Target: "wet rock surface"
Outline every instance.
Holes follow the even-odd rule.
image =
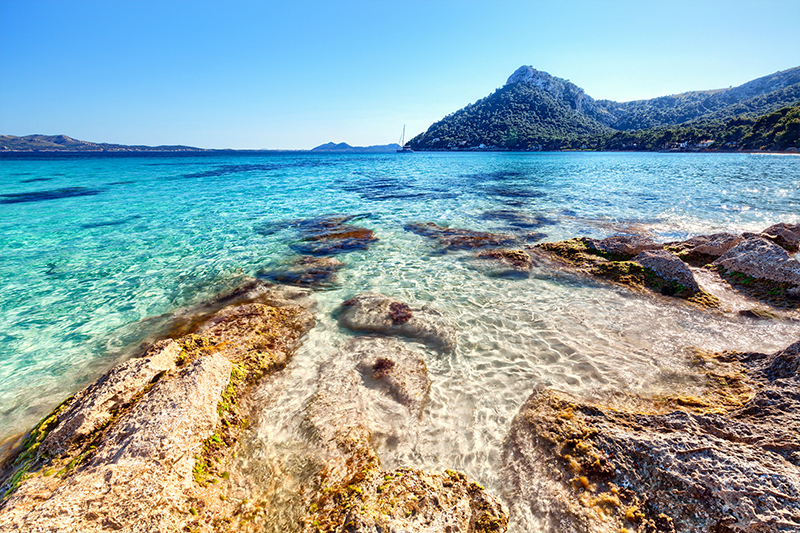
[[[688,266],[675,255],[665,250],[648,250],[640,253],[633,258],[634,262],[653,271],[655,274],[668,281],[674,282],[689,289],[693,294],[700,290],[698,284]]]
[[[762,231],[762,235],[769,239],[776,244],[791,252],[798,252],[800,249],[800,224],[779,223],[769,227]]]
[[[650,237],[643,235],[618,235],[599,240],[587,238],[583,239],[587,247],[591,249],[608,255],[610,259],[623,260],[631,259],[633,257],[646,250],[657,250],[662,248],[662,245],[657,243]]]
[[[338,321],[341,326],[356,332],[405,337],[425,343],[437,349],[445,351],[453,350],[455,346],[455,329],[440,312],[426,305],[420,306],[411,306],[377,293],[365,293],[349,299],[342,304],[338,312]]]
[[[696,236],[685,241],[664,244],[666,249],[675,253],[682,260],[690,264],[697,266],[701,266],[710,263],[744,240],[743,237],[729,233],[718,233],[716,234]]]
[[[789,255],[786,250],[764,238],[754,236],[748,238],[728,251],[712,263],[727,270],[780,283],[787,283],[794,286],[800,285],[800,263]]]
[[[513,245],[518,243],[518,238],[511,235],[484,232],[465,229],[443,227],[431,222],[417,222],[404,225],[404,230],[436,240],[445,251],[470,250],[491,246],[496,247]]]
[[[607,406],[538,387],[514,419],[504,455],[505,470],[514,481],[517,511],[523,514],[546,517],[545,531],[619,532],[624,527],[627,531],[705,533],[711,531],[746,533],[797,531],[800,526],[800,410],[800,377],[798,373],[800,342],[772,355],[723,353],[714,358],[716,364],[731,365],[734,372],[726,377],[740,379],[739,394],[731,396],[719,379],[720,374],[709,371],[709,397],[718,401],[696,403],[681,397],[654,402],[641,399],[618,399]]]
[[[285,269],[258,273],[259,277],[272,282],[311,288],[325,288],[334,285],[336,280],[336,273],[344,267],[344,263],[333,257],[302,256],[296,260]]]
[[[516,276],[527,275],[533,267],[533,261],[530,254],[526,250],[520,249],[493,249],[480,252],[476,257],[491,265],[490,274],[497,276]]]

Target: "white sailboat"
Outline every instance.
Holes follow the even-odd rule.
[[[401,148],[396,150],[397,153],[412,153],[413,151],[410,147],[410,143],[405,143],[405,126],[404,124],[403,131],[399,144]]]

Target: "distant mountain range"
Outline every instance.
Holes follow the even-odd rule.
[[[330,142],[311,149],[312,152],[331,152],[354,153],[379,153],[396,152],[396,150],[400,148],[400,144],[374,145],[365,147],[351,146],[346,143],[336,143]]]
[[[205,151],[204,149],[180,145],[158,146],[145,146],[137,145],[133,146],[83,141],[74,139],[64,135],[31,135],[19,137],[15,136],[0,135],[0,151],[54,151],[77,152],[140,152],[144,151],[159,152],[196,152]]]
[[[784,108],[800,104],[800,66],[751,81],[735,88],[706,91],[696,91],[650,99],[622,103],[609,100],[595,100],[574,83],[524,65],[509,77],[505,85],[490,95],[445,117],[410,142],[414,150],[502,149],[518,150],[576,148],[615,149],[621,146],[607,146],[606,141],[612,138],[625,138],[620,132],[636,133],[624,148],[644,148],[634,139],[642,132],[659,130],[663,142],[657,146],[649,145],[648,149],[664,148],[677,141],[669,133],[671,128],[682,126],[699,126],[717,131],[727,122],[737,119],[749,121],[752,126],[757,119]],[[793,132],[793,114],[789,113],[787,128]],[[772,144],[767,149],[783,149],[787,144]],[[793,146],[791,136],[779,137]]]

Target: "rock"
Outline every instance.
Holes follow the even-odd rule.
[[[301,242],[291,246],[298,253],[318,256],[335,254],[368,249],[369,244],[378,240],[373,231],[368,229],[346,224],[344,224],[354,217],[319,217],[298,223],[301,238]]]
[[[315,288],[328,287],[335,283],[335,275],[337,271],[344,267],[344,263],[333,257],[325,257],[303,256],[296,260],[294,264],[285,269],[276,271],[259,273],[259,277],[273,282],[305,287],[311,287]]]
[[[512,210],[495,210],[485,212],[480,218],[484,220],[497,221],[504,222],[515,228],[524,228],[529,229],[538,228],[545,225],[551,225],[556,223],[555,221],[543,216],[535,216],[520,211]]]
[[[729,233],[716,233],[718,234],[696,236],[682,242],[669,243],[665,245],[666,249],[677,254],[679,258],[691,264],[702,266],[711,262],[744,240],[743,237]]]
[[[11,495],[3,508],[0,524],[4,531],[74,531],[89,532],[125,529],[129,531],[161,531],[178,530],[183,525],[187,503],[183,492],[192,487],[192,470],[195,464],[194,454],[198,453],[217,423],[217,404],[231,374],[231,363],[218,354],[200,357],[172,379],[165,379],[156,384],[131,411],[119,419],[107,437],[86,458],[87,464],[77,466],[67,477],[67,482],[53,487],[54,477],[37,477]]]
[[[377,471],[369,472],[356,482],[345,488],[321,493],[312,505],[313,512],[303,519],[303,532],[312,533],[322,530],[326,532],[347,523],[346,531],[353,533],[393,532],[418,533],[448,532],[453,533],[506,532],[508,527],[508,511],[498,499],[490,495],[478,484],[469,481],[465,475],[451,470],[441,473],[427,472],[410,468],[404,468],[391,471]]]
[[[786,293],[785,293],[788,298],[795,300],[800,300],[800,286],[795,286],[788,289],[787,289]]]
[[[798,531],[800,525],[800,379],[800,342],[776,354],[721,354],[744,372],[753,392],[726,406],[698,409],[669,410],[674,403],[631,399],[609,407],[538,387],[514,418],[504,454],[505,470],[515,487],[514,504],[521,517],[540,516],[544,521],[541,531],[615,532],[622,530],[704,533],[711,531],[746,533]],[[721,386],[719,374],[709,373],[709,381],[724,389],[736,375],[725,375]]]
[[[405,230],[422,236],[434,239],[447,251],[462,250],[470,250],[490,246],[507,246],[517,243],[518,239],[512,235],[489,233],[465,229],[449,228],[442,227],[432,222],[421,223],[417,222],[404,225]]]
[[[357,368],[368,386],[385,388],[396,401],[407,408],[414,418],[419,419],[428,398],[431,382],[424,359],[418,354],[407,349],[394,339],[387,339],[367,337],[359,337],[350,342],[342,349],[357,361]]]
[[[173,368],[181,350],[178,344],[172,339],[158,342],[141,357],[130,359],[114,367],[100,379],[75,395],[68,410],[59,417],[59,424],[50,432],[41,445],[41,450],[50,454],[59,454],[64,452],[77,440],[84,439],[101,426],[111,420],[115,411],[128,403],[149,384],[165,372]]]
[[[650,269],[659,276],[669,281],[673,281],[687,288],[693,293],[698,292],[700,289],[692,273],[684,262],[672,253],[665,250],[647,250],[640,253],[632,259],[634,262],[642,266]]]
[[[611,259],[620,260],[626,260],[631,258],[646,250],[657,250],[662,248],[662,245],[656,243],[649,237],[642,235],[618,235],[599,240],[587,238],[583,239],[588,248],[602,252],[611,256]]]
[[[774,312],[768,309],[760,308],[754,308],[750,309],[744,309],[739,311],[738,314],[741,316],[765,320],[777,320],[781,319],[781,316]]]
[[[757,278],[761,278],[780,283],[787,283],[791,285],[800,285],[800,262],[790,257],[786,250],[765,239],[756,236],[748,238],[728,251],[716,260],[713,264],[724,268],[729,271],[737,272]]]
[[[778,245],[790,252],[798,252],[800,249],[800,224],[779,223],[769,227],[762,231],[763,235]]]
[[[427,306],[412,307],[377,293],[365,293],[343,302],[338,312],[338,321],[341,326],[357,332],[402,336],[425,343],[441,351],[452,351],[455,346],[455,328],[449,324],[441,313]]]
[[[491,272],[492,275],[503,276],[512,276],[527,275],[531,270],[533,266],[533,261],[530,254],[526,250],[516,249],[511,250],[505,249],[494,249],[481,252],[476,257],[480,259],[493,262],[494,267]]]

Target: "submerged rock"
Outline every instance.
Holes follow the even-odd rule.
[[[491,274],[499,276],[514,276],[525,275],[529,273],[533,267],[533,261],[530,254],[526,251],[521,249],[494,249],[481,252],[477,255],[478,259],[489,261],[494,265]]]
[[[701,266],[710,263],[744,240],[743,237],[729,233],[716,233],[718,234],[696,236],[682,242],[667,243],[664,247],[668,250],[675,253],[681,260],[694,265]]]
[[[504,455],[505,468],[515,487],[515,505],[521,516],[544,518],[544,531],[618,532],[623,529],[634,531],[671,531],[687,533],[727,532],[748,533],[797,531],[800,527],[800,378],[800,342],[776,354],[723,354],[718,358],[739,369],[738,373],[725,375],[709,372],[709,384],[715,388],[710,397],[727,398],[727,402],[715,402],[716,408],[701,401],[697,409],[686,397],[651,402],[643,399],[615,400],[610,406],[584,401],[563,393],[537,388],[514,419]],[[748,382],[737,397],[730,397],[727,385],[738,377]]]
[[[431,382],[424,359],[418,354],[406,348],[394,339],[359,337],[349,343],[342,349],[357,361],[356,367],[362,375],[365,382],[369,386],[385,388],[396,401],[407,408],[417,420],[421,415],[430,391]]]
[[[700,289],[692,273],[684,262],[672,253],[665,250],[648,250],[640,253],[633,258],[634,262],[644,267],[648,268],[663,279],[677,283],[682,286],[687,288],[693,293],[697,293]]]
[[[762,234],[776,244],[791,252],[798,252],[800,249],[800,224],[779,223],[769,227],[762,231]]]
[[[441,313],[427,306],[412,307],[377,293],[365,293],[344,301],[338,312],[338,321],[341,326],[357,332],[402,336],[425,343],[437,349],[445,351],[453,350],[455,346],[455,328],[449,324]]]
[[[525,228],[529,229],[538,228],[545,225],[551,225],[556,223],[555,221],[546,217],[533,215],[520,211],[504,209],[485,212],[480,218],[484,220],[497,221],[504,222],[513,227],[518,228]]]
[[[369,229],[351,225],[346,223],[355,217],[339,217],[333,216],[331,217],[318,217],[297,223],[302,241],[291,246],[298,253],[317,256],[324,255],[330,255],[368,249],[370,244],[378,240],[373,231]]]
[[[464,250],[470,250],[490,246],[496,247],[516,244],[519,240],[512,235],[490,233],[464,229],[442,227],[432,222],[417,222],[404,225],[405,230],[422,236],[434,239],[447,251]]]
[[[662,246],[649,237],[642,235],[618,235],[599,240],[587,238],[583,239],[588,248],[607,254],[610,259],[621,260],[626,260],[631,258],[646,250],[657,250],[662,248]]]
[[[333,257],[302,256],[286,269],[259,273],[259,277],[273,282],[305,287],[319,288],[332,286],[335,282],[335,274],[344,267],[344,263]]]
[[[727,270],[780,283],[786,283],[796,286],[800,285],[800,263],[789,255],[785,249],[761,237],[753,236],[745,240],[731,249],[716,260],[713,264],[722,267]]]

